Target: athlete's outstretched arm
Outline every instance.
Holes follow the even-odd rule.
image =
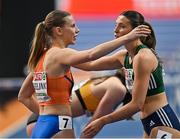
[[[88,53],[91,54],[92,54],[91,57],[92,59],[85,63],[81,62],[82,63],[78,65],[78,63],[75,65],[73,65],[74,67],[79,68],[83,70],[109,70],[117,68],[121,68],[122,66],[119,62],[117,56],[115,55],[103,57],[101,57],[105,55],[109,53],[123,45],[131,41],[143,36],[146,37],[151,33],[147,26],[143,25],[141,25],[135,28],[130,32],[129,33],[118,38],[108,42],[106,42],[97,46],[98,49],[96,49],[96,47],[92,49],[89,50],[92,50]],[[111,51],[110,48],[107,52],[107,48],[110,47],[111,47]],[[94,59],[92,58],[93,56],[94,58]],[[96,61],[91,61],[94,60]],[[101,59],[98,59],[99,58]],[[97,59],[99,60],[96,60]],[[112,66],[109,66],[110,65]]]
[[[101,44],[96,46],[96,47],[86,50],[82,51],[77,51],[70,48],[65,48],[58,51],[57,51],[55,56],[56,60],[59,60],[59,63],[65,65],[75,66],[79,64],[95,60],[105,55],[106,55],[115,50],[124,44],[128,43],[128,42],[138,38],[142,36],[148,36],[151,32],[149,29],[149,27],[144,25],[139,25],[141,26],[137,27],[127,34],[123,36],[118,38]],[[141,30],[139,29],[140,27],[141,29]],[[79,68],[81,68],[80,66]]]

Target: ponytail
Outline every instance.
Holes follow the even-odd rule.
[[[155,50],[156,43],[156,39],[154,31],[152,27],[149,23],[145,22],[144,25],[150,26],[149,27],[151,31],[151,34],[146,37],[144,37],[140,38],[143,44],[144,44],[149,47],[154,54],[157,58],[161,65],[163,64],[163,61],[162,60],[158,55]]]
[[[41,23],[37,24],[35,31],[35,32],[32,42],[31,46],[30,55],[28,62],[28,65],[29,71],[33,71],[36,66],[38,62],[38,61],[42,55],[44,50],[46,46],[47,38],[46,40],[47,36],[46,38],[47,35],[44,22],[39,22]]]
[[[142,24],[149,26],[150,30],[151,30],[151,34],[150,34],[146,37],[142,37],[140,38],[143,44],[144,44],[150,48],[154,50],[155,50],[156,43],[156,39],[154,31],[152,27],[149,23],[145,22]]]

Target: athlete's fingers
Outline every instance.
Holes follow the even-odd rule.
[[[90,138],[94,138],[92,137],[96,136],[97,132],[93,132],[95,131],[92,132],[86,135],[88,136],[85,137]]]
[[[136,28],[140,29],[144,28],[149,29],[149,26],[147,25],[140,25]]]
[[[92,126],[88,126],[84,128],[83,133],[85,136],[90,134],[93,130],[91,127]]]
[[[151,30],[146,28],[137,28],[137,34],[139,34],[141,36],[147,37],[150,33],[151,35]]]
[[[137,27],[136,26],[137,31],[141,31],[139,32],[144,31],[148,32],[146,33],[151,33],[151,31],[149,27],[150,26],[145,25],[141,25]]]
[[[95,136],[95,135],[99,132],[94,129],[93,128],[89,129],[86,133],[85,131],[84,135],[86,138],[91,138]]]

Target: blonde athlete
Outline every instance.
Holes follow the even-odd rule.
[[[91,115],[93,119],[95,119],[111,112],[115,109],[115,107],[123,101],[123,102],[127,101],[127,97],[130,95],[126,95],[126,89],[122,83],[124,81],[124,77],[118,73],[113,76],[113,75],[106,77],[108,76],[99,77],[95,79],[91,79],[87,81],[85,81],[77,85],[79,87],[73,92],[72,93],[72,101],[71,99],[72,115],[74,117],[81,116],[85,114]],[[33,129],[38,118],[38,114],[32,113],[29,117],[27,122],[26,131],[27,135],[30,137],[32,133],[32,129]],[[94,116],[93,114],[98,106],[99,103],[103,97],[107,98],[104,101],[106,108],[99,111],[97,116]],[[112,84],[113,81],[113,86]]]

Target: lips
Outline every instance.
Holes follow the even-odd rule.
[[[74,37],[76,39],[78,35],[77,33]]]

